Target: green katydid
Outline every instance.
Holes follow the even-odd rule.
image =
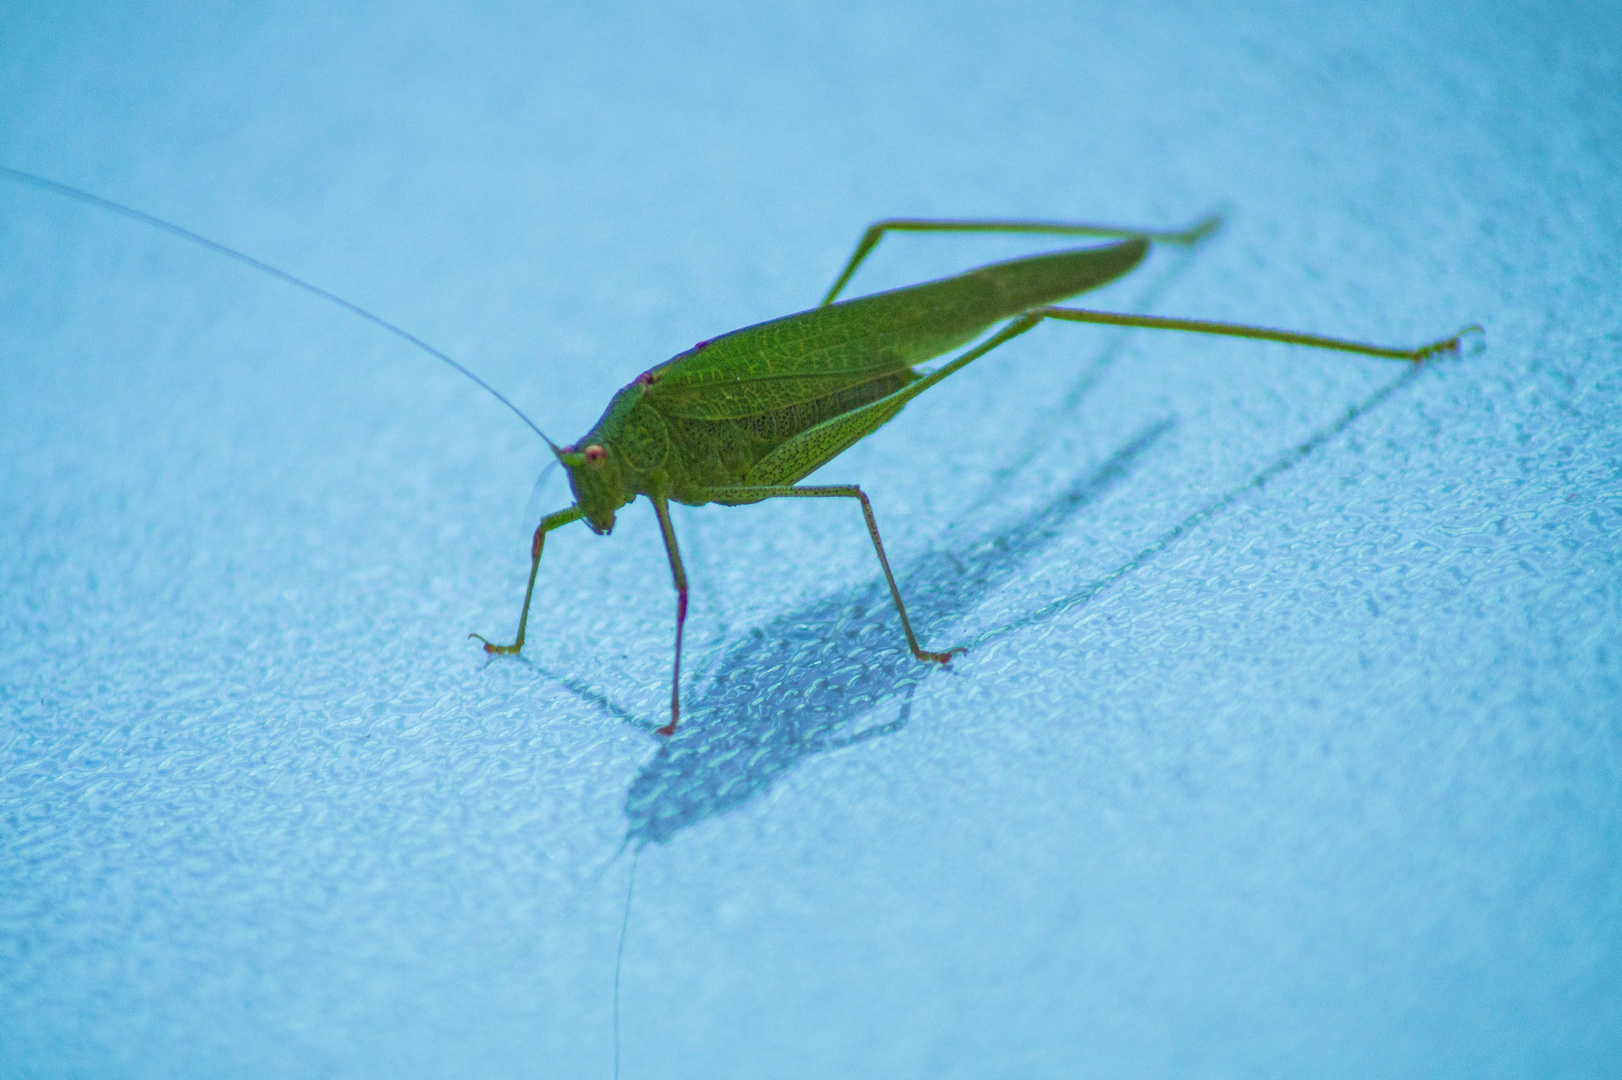
[[[670,721],[658,734],[672,736],[679,722],[682,637],[688,606],[688,584],[669,510],[670,503],[743,505],[781,497],[857,499],[913,657],[944,665],[961,647],[933,653],[920,647],[886,556],[869,499],[856,484],[800,486],[801,480],[895,417],[909,401],[961,368],[1047,319],[1235,336],[1414,361],[1457,349],[1464,332],[1416,349],[1399,349],[1251,326],[1102,312],[1050,305],[1116,280],[1141,263],[1152,243],[1195,244],[1219,227],[1214,216],[1184,231],[1164,231],[1053,222],[890,220],[871,225],[818,307],[711,338],[644,372],[616,394],[595,426],[577,443],[552,449],[567,471],[575,502],[543,518],[533,537],[529,577],[515,641],[501,646],[475,634],[490,654],[517,654],[522,648],[545,537],[552,530],[581,519],[600,536],[612,531],[617,510],[642,495],[652,503],[663,538],[677,595]],[[994,263],[950,278],[836,303],[856,269],[888,231],[1014,233],[1113,238],[1115,243]],[[1004,320],[1010,320],[987,339],[926,375],[916,366],[971,342]]]
[[[913,397],[1046,319],[1233,336],[1417,362],[1453,350],[1479,326],[1412,350],[1252,326],[1051,306],[1060,301],[1114,281],[1138,266],[1154,242],[1193,246],[1221,224],[1214,215],[1186,230],[1170,231],[1037,221],[885,220],[870,226],[818,307],[706,340],[643,373],[617,393],[596,425],[577,443],[560,447],[502,395],[458,362],[384,319],[268,264],[151,215],[47,179],[0,166],[0,174],[119,213],[258,268],[365,318],[448,364],[501,401],[544,439],[567,471],[575,502],[543,518],[532,537],[530,570],[515,641],[500,646],[474,633],[491,654],[518,654],[523,644],[546,534],[579,519],[599,535],[611,532],[618,509],[644,495],[654,507],[671,567],[677,602],[670,722],[658,734],[673,736],[680,718],[680,663],[689,589],[669,511],[670,503],[743,505],[780,497],[857,499],[912,653],[920,661],[946,664],[962,647],[934,653],[920,648],[885,553],[870,501],[857,485],[802,486],[798,482],[892,419]],[[889,231],[1057,235],[1114,239],[1114,243],[994,263],[948,278],[838,303],[838,297],[864,259]],[[995,333],[926,375],[916,366],[970,343],[1007,319]]]

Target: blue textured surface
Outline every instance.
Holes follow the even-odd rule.
[[[580,1077],[611,1072],[613,966],[633,848],[641,847],[621,981],[623,1077],[1622,1075],[1622,487],[1622,48],[1617,6],[1520,5],[1165,6],[666,10],[269,9],[250,15],[11,4],[0,18],[0,161],[97,190],[243,248],[399,321],[478,369],[560,438],[576,437],[631,375],[708,335],[810,305],[870,219],[891,215],[1074,217],[1176,225],[1228,201],[1230,227],[1187,259],[1164,254],[1098,303],[1416,344],[1481,320],[1488,349],[1422,370],[1246,343],[1049,325],[950,380],[818,477],[865,484],[929,643],[978,643],[944,675],[905,657],[855,510],[821,505],[687,511],[677,521],[695,579],[688,724],[661,749],[672,601],[651,512],[631,506],[607,541],[573,528],[549,544],[530,658],[488,664],[465,635],[510,633],[527,568],[523,505],[545,451],[497,405],[429,359],[269,279],[106,214],[10,183],[0,193],[0,1074],[7,1076]],[[887,240],[858,289],[935,276],[1030,245]]]

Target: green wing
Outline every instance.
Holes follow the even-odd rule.
[[[994,264],[957,276],[822,307],[748,327],[711,340],[654,369],[646,398],[666,416],[708,420],[738,419],[786,410],[880,380],[893,387],[897,376],[910,377],[910,368],[969,342],[997,322],[1029,309],[1095,288],[1130,271],[1144,257],[1150,242],[1135,239],[1102,247],[1057,253]]]
[[[894,393],[862,407],[824,421],[783,442],[753,466],[746,476],[745,485],[785,485],[795,483],[847,449],[895,416],[910,398]]]

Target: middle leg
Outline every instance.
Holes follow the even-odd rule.
[[[798,486],[788,485],[766,486],[748,486],[707,489],[704,493],[708,499],[733,503],[750,503],[772,498],[817,498],[844,497],[857,499],[860,503],[866,524],[900,619],[911,652],[918,660],[945,663],[955,654],[967,651],[961,646],[944,652],[927,651],[920,648],[886,555],[869,499],[857,485]]]

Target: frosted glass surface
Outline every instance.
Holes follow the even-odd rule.
[[[1485,351],[1421,368],[1247,342],[1048,324],[948,380],[815,478],[865,485],[926,646],[972,646],[943,673],[910,660],[855,507],[829,503],[681,510],[675,520],[694,582],[683,728],[664,745],[673,597],[652,511],[633,504],[607,540],[573,525],[549,541],[526,657],[490,662],[467,634],[511,635],[527,570],[526,503],[547,451],[510,413],[436,362],[283,284],[105,212],[0,182],[0,1075],[18,1077],[609,1077],[618,943],[621,1077],[1622,1076],[1622,287],[1622,19],[1616,4],[515,5],[201,7],[9,3],[0,17],[0,162],[98,191],[249,251],[394,320],[469,364],[562,441],[582,434],[620,384],[701,338],[814,304],[869,221],[890,215],[1073,218],[1177,226],[1226,205],[1227,228],[1192,254],[1164,252],[1089,303],[1416,344],[1483,322]],[[1041,247],[1024,240],[888,238],[854,284],[875,291]],[[567,503],[555,477],[536,506]]]

